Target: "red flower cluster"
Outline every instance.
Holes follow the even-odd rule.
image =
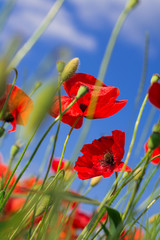
[[[160,83],[158,82],[154,82],[150,87],[148,91],[148,97],[150,102],[156,107],[160,109]]]
[[[114,131],[112,131],[112,136],[105,136],[93,141],[92,144],[86,144],[82,147],[81,151],[83,154],[83,156],[80,156],[77,160],[74,169],[79,172],[78,173],[78,177],[83,180],[91,178],[102,175],[105,178],[111,176],[113,172],[118,172],[122,170],[124,163],[120,161],[122,160],[124,154],[125,134],[124,132],[117,130]],[[125,171],[133,171],[127,166],[126,166]]]
[[[127,101],[125,100],[120,101],[116,101],[116,100],[120,93],[119,89],[115,87],[111,87],[107,86],[102,82],[91,75],[86,74],[82,73],[78,73],[63,83],[64,88],[69,96],[62,96],[61,99],[62,111],[64,111],[68,105],[72,102],[76,95],[81,85],[87,86],[89,91],[82,97],[64,114],[61,121],[72,126],[75,122],[78,117],[81,117],[75,126],[77,129],[81,127],[83,122],[83,117],[94,119],[101,118],[105,118],[109,117],[113,115],[119,111],[125,106]],[[57,117],[59,114],[59,101],[58,97],[55,97],[53,106],[50,112],[50,116]],[[91,100],[92,98],[93,104],[96,103],[96,108],[91,112],[88,111]]]
[[[11,132],[16,130],[16,126],[17,124],[22,125],[26,125],[28,120],[29,116],[33,109],[33,103],[32,101],[25,92],[16,86],[14,86],[8,101],[6,109],[3,115],[2,120],[8,122],[12,125],[13,129],[7,132]],[[8,84],[7,87],[6,91],[4,95],[0,100],[0,111],[1,111],[8,95],[11,87],[11,84]]]
[[[160,146],[156,148],[153,152],[151,158],[152,158],[160,154]],[[155,158],[153,161],[152,159],[152,163],[157,164],[159,164],[160,162],[160,157]],[[149,139],[145,145],[145,152],[147,152],[149,150],[148,145],[148,143]]]

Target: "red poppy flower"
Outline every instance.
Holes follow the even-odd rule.
[[[5,180],[4,184],[7,182],[11,174],[11,172],[12,171],[8,170],[8,166],[3,163],[2,161],[2,157],[0,154],[0,179],[3,178],[5,178]],[[16,176],[14,174],[9,184],[9,186],[13,185],[16,180]],[[6,175],[7,173],[7,177]]]
[[[20,198],[13,197],[9,198],[9,199],[6,204],[5,207],[4,212],[5,210],[5,214],[9,215],[15,213],[20,210],[23,206],[26,200],[25,198]]]
[[[150,87],[148,91],[148,97],[150,102],[156,107],[160,109],[160,83],[158,82],[154,82]]]
[[[73,170],[73,169],[70,164],[68,160],[63,159],[61,164],[60,171],[61,169],[68,170]],[[51,167],[52,171],[57,172],[58,167],[60,159],[61,158],[54,158],[52,162],[52,166]]]
[[[74,169],[79,172],[78,173],[78,177],[83,180],[102,175],[105,178],[111,176],[113,172],[118,172],[122,170],[124,163],[120,161],[122,160],[124,154],[125,134],[124,132],[117,130],[113,131],[112,132],[112,136],[105,136],[93,141],[92,144],[86,144],[82,147],[81,151],[83,154],[83,156],[80,156],[77,160]],[[133,171],[127,166],[126,166],[125,171]]]
[[[124,238],[123,236],[125,235],[126,231],[125,229],[121,235],[121,238],[119,239],[126,240],[142,240],[144,235],[144,234],[143,230],[138,228],[134,228],[133,230],[128,233]]]
[[[86,213],[81,211],[78,209],[77,209],[74,215],[74,219],[72,220],[71,218],[71,221],[73,221],[72,227],[75,229],[83,229],[89,222],[92,216],[91,214],[86,214]]]
[[[160,146],[156,148],[153,152],[151,158],[152,158],[160,154]],[[160,162],[160,157],[156,158],[152,161],[152,163],[157,164],[159,164]],[[145,145],[145,152],[147,152],[149,148],[148,147],[148,143],[149,139]]]
[[[116,100],[120,93],[119,89],[115,87],[111,87],[107,86],[102,82],[91,75],[86,74],[82,73],[77,73],[67,81],[63,83],[63,85],[69,97],[63,96],[61,98],[62,112],[72,102],[76,95],[81,85],[87,86],[89,91],[82,97],[64,114],[61,121],[68,124],[72,127],[78,117],[81,117],[78,122],[75,126],[75,128],[81,128],[83,121],[83,116],[90,119],[105,118],[109,117],[113,115],[119,111],[125,106],[127,101],[125,100],[120,101],[116,101]],[[53,106],[50,112],[50,116],[57,117],[59,114],[59,102],[58,97],[55,97]],[[89,107],[88,107],[92,99],[93,106],[96,102],[96,108],[91,112],[88,111]]]
[[[10,122],[13,128],[9,131],[7,132],[11,132],[16,130],[16,126],[17,124],[22,125],[26,125],[28,120],[29,116],[33,109],[33,103],[26,93],[16,86],[14,86],[8,101],[6,110],[5,111],[3,115],[2,120],[7,121],[5,122]],[[11,84],[9,84],[8,83],[7,88],[5,95],[0,99],[0,110],[2,110],[4,103],[9,93],[11,86]]]

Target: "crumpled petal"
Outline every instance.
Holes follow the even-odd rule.
[[[79,107],[77,103],[75,103],[62,117],[61,121],[65,123],[70,125],[72,127],[75,122],[79,116],[80,117],[81,117],[77,123],[74,128],[78,129],[79,128],[82,126],[83,120],[83,113]],[[55,98],[54,96],[54,102],[52,107],[50,111],[50,115],[54,117],[57,117],[59,114],[59,99],[57,95]],[[61,105],[62,113],[72,101],[70,97],[62,96],[61,99]]]

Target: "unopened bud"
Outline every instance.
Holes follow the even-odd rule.
[[[131,0],[127,3],[126,8],[128,10],[130,10],[134,8],[139,2],[139,0]]]
[[[124,172],[123,175],[123,179],[124,179],[128,176],[129,172]]]
[[[19,146],[15,144],[16,145],[12,145],[10,153],[10,157],[13,158],[16,156],[19,151],[20,147]]]
[[[78,67],[79,63],[79,58],[76,58],[72,59],[72,60],[68,62],[64,68],[62,75],[62,82],[66,81],[74,75]]]
[[[137,168],[134,174],[134,180],[136,181],[140,178],[142,170],[142,168],[138,168],[138,170]]]
[[[41,81],[37,81],[35,84],[35,89],[39,89],[37,88],[41,87],[42,83]]]
[[[101,180],[102,178],[102,176],[98,176],[93,178],[92,177],[90,184],[91,188],[92,187],[96,186]]]
[[[160,133],[158,132],[153,132],[150,137],[148,143],[148,148],[152,150],[153,150],[160,146]]]
[[[57,61],[56,66],[57,64],[57,71],[60,73],[62,73],[64,69],[65,65],[65,62],[63,61]]]
[[[153,82],[158,82],[159,78],[160,80],[160,75],[158,74],[154,74],[151,79],[151,84],[155,83]]]
[[[47,195],[44,195],[40,201],[39,201],[36,209],[35,216],[39,216],[40,215],[44,212],[49,203],[50,199],[51,198]]]
[[[160,132],[160,128],[159,124],[155,124],[153,127],[152,131],[155,132]]]
[[[87,86],[83,85],[81,85],[77,93],[76,98],[78,99],[86,94],[89,90]]]
[[[6,130],[2,127],[0,127],[0,137],[2,137],[5,131]]]
[[[155,222],[158,218],[160,215],[158,214],[156,214],[152,216],[149,218],[149,224],[151,224]]]

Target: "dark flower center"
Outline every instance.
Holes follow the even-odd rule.
[[[84,113],[87,107],[88,106],[84,104],[80,104],[80,108],[82,111]]]
[[[10,112],[6,112],[3,117],[4,121],[9,122],[13,122],[14,121],[14,117],[13,116]]]
[[[112,164],[110,165],[114,164],[113,154],[108,152],[104,155],[104,160],[106,164]]]

